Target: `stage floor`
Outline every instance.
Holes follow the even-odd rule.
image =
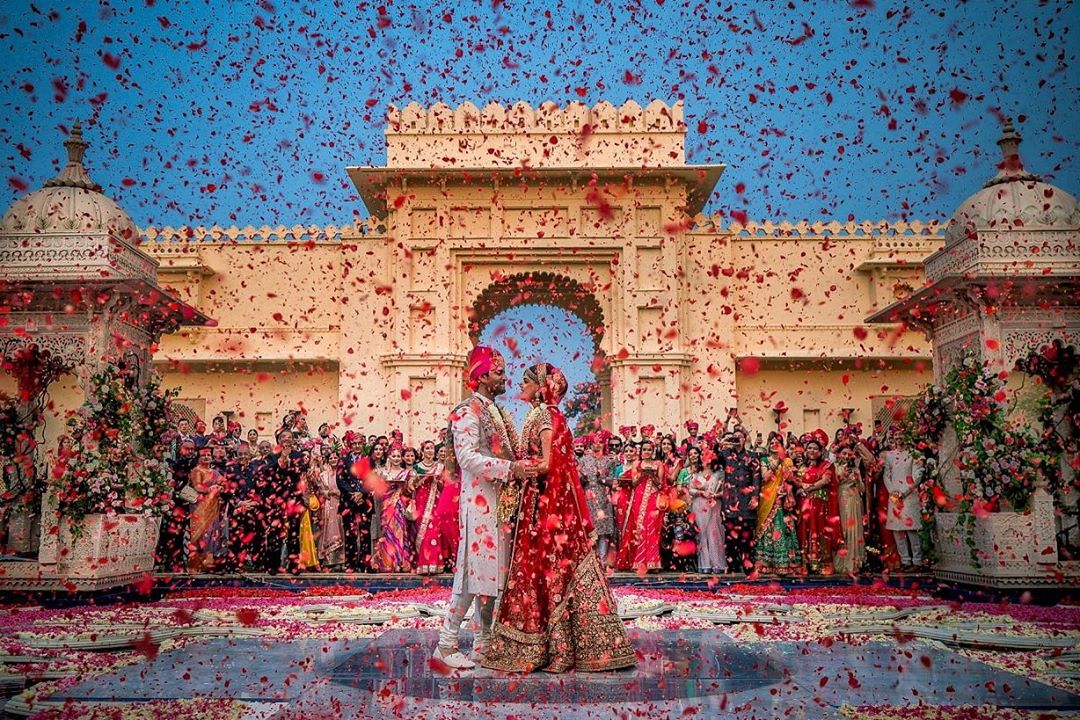
[[[450,592],[441,581],[375,577],[347,583],[300,582],[287,578],[169,580],[122,602],[0,608],[0,694],[8,696],[4,711],[14,718],[42,712],[42,720],[119,717],[129,720],[325,720],[343,718],[519,719],[532,718],[897,718],[991,717],[1002,709],[1058,712],[1080,717],[1080,607],[1070,604],[1045,607],[1009,602],[945,601],[921,590],[919,581],[864,584],[839,581],[713,582],[703,578],[652,578],[638,584],[616,577],[614,594],[639,658],[637,668],[620,672],[508,675],[481,669],[454,673],[430,660]],[[961,715],[931,715],[928,709],[976,708]]]
[[[990,705],[1013,708],[1080,711],[1078,696],[916,641],[899,647],[893,643],[740,643],[722,630],[631,631],[640,660],[636,669],[609,673],[505,675],[481,669],[448,674],[436,673],[428,661],[438,636],[433,630],[388,630],[375,639],[324,641],[211,640],[157,656],[153,661],[86,680],[49,699],[100,702],[205,697],[235,698],[249,704],[245,717],[325,718],[329,708],[340,718],[609,718],[614,717],[683,718],[689,717],[834,718],[842,705],[904,705],[917,700],[934,705]]]

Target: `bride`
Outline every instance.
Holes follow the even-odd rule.
[[[543,362],[524,371],[522,397],[533,404],[522,427],[520,455],[536,464],[540,475],[516,493],[518,512],[506,587],[498,602],[491,637],[480,664],[495,670],[526,672],[542,669],[552,672],[611,670],[632,667],[636,658],[595,550],[596,536],[579,479],[570,430],[558,406],[567,390],[567,380],[557,368]]]

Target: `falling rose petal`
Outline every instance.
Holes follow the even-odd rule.
[[[140,578],[133,586],[140,595],[150,595],[154,587],[154,577],[149,573],[144,573]]]
[[[754,375],[760,370],[761,366],[760,359],[753,357],[748,357],[740,359],[739,366],[740,371],[748,375]]]
[[[444,662],[436,658],[433,657],[428,659],[428,666],[431,671],[440,676],[449,676],[454,674],[456,671]]]
[[[246,626],[254,626],[258,620],[260,614],[258,610],[250,608],[243,608],[236,610],[235,615],[240,624]]]
[[[138,653],[144,656],[147,661],[152,661],[157,658],[159,651],[159,645],[152,640],[149,632],[143,634],[140,639],[132,643],[132,648]]]

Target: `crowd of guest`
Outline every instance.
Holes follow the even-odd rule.
[[[173,475],[173,504],[163,521],[157,551],[159,569],[174,572],[249,571],[262,572],[328,570],[336,571],[440,573],[452,568],[457,553],[459,484],[445,467],[443,446],[429,439],[415,448],[406,446],[400,433],[367,436],[352,430],[339,439],[325,423],[311,436],[303,413],[292,413],[285,418],[272,440],[260,440],[253,429],[245,436],[240,425],[215,417],[211,433],[185,419],[178,421],[169,457]]]
[[[830,439],[821,429],[798,437],[774,432],[754,440],[739,423],[703,434],[692,421],[682,439],[649,426],[594,433],[574,441],[581,477],[597,537],[596,547],[602,561],[614,570],[765,574],[855,574],[865,571],[912,570],[923,564],[919,463],[879,429],[864,437],[860,426],[846,425]],[[200,424],[180,419],[171,444],[174,505],[164,519],[158,548],[159,568],[166,571],[339,571],[430,574],[451,571],[457,554],[459,485],[451,454],[434,438],[411,446],[397,430],[385,436],[348,431],[339,439],[326,423],[312,436],[302,412],[288,414],[270,442],[222,417],[214,418],[209,432]]]
[[[599,552],[613,569],[647,572],[656,570],[759,574],[856,574],[864,571],[915,570],[924,564],[920,535],[923,508],[919,497],[920,465],[910,453],[888,440],[888,433],[863,436],[861,426],[849,425],[837,431],[832,442],[821,429],[799,436],[774,432],[752,443],[741,425],[700,436],[698,424],[690,422],[683,440],[650,427],[621,429],[620,435],[601,433],[579,439],[581,473],[597,528]]]

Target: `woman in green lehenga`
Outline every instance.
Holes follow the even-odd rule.
[[[761,466],[762,479],[755,536],[756,540],[756,568],[758,572],[784,574],[798,570],[800,566],[799,546],[795,528],[794,500],[790,484],[793,473],[793,463],[786,455],[778,437],[771,440],[768,456]]]

